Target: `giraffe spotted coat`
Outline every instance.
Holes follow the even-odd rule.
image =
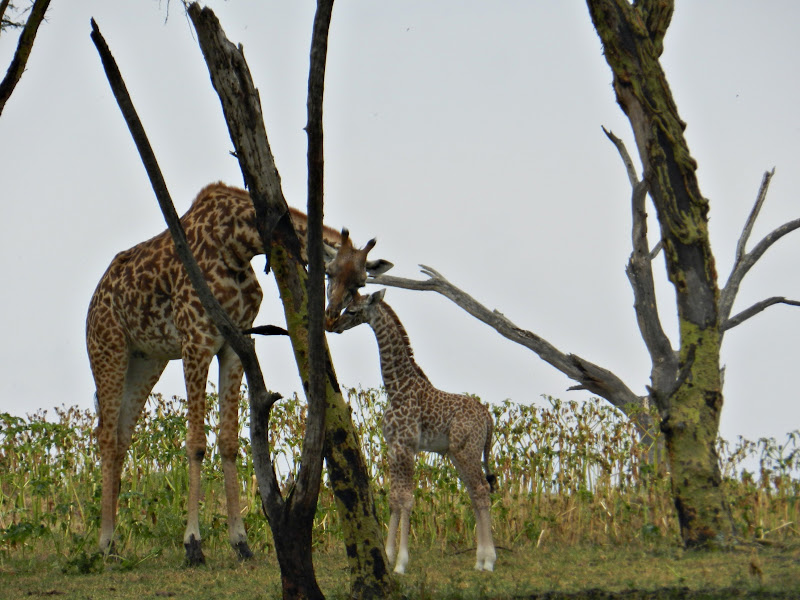
[[[470,496],[476,517],[477,541],[476,569],[492,571],[496,557],[491,531],[490,506],[490,493],[495,477],[490,472],[489,463],[494,425],[490,412],[480,401],[469,396],[444,392],[434,387],[414,359],[406,331],[396,314],[383,299],[385,289],[368,296],[355,295],[342,314],[328,322],[329,330],[339,333],[364,323],[370,324],[378,343],[382,375],[389,401],[380,426],[387,445],[390,480],[390,506],[391,514],[386,549],[390,562],[395,559],[395,544],[398,524],[400,528],[399,550],[396,555],[395,572],[404,573],[408,560],[408,538],[413,500],[415,456],[421,451],[433,451],[450,457]]]
[[[188,422],[186,445],[189,462],[189,495],[184,542],[189,563],[203,562],[199,528],[200,472],[207,445],[204,424],[206,405],[206,382],[211,361],[216,356],[219,363],[219,386],[220,418],[218,438],[225,483],[230,543],[242,558],[251,556],[239,504],[239,484],[235,463],[238,447],[238,404],[242,373],[241,363],[206,315],[177,255],[168,230],[115,256],[99,283],[90,302],[86,326],[87,349],[96,386],[99,423],[96,432],[101,457],[102,495],[100,545],[102,551],[111,552],[122,468],[138,418],[151,391],[169,360],[182,359],[187,394]],[[216,183],[204,188],[181,219],[191,249],[215,296],[237,325],[243,329],[251,327],[263,296],[250,261],[264,251],[257,229],[254,207],[247,191]],[[292,209],[290,214],[302,242],[306,242],[306,215]],[[325,227],[324,242],[332,248],[340,242],[340,233]]]

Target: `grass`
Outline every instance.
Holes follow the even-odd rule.
[[[588,593],[593,587],[622,594],[629,590],[734,589],[754,594],[800,591],[800,432],[790,433],[782,444],[773,440],[718,442],[724,485],[736,527],[747,544],[737,552],[685,553],[679,550],[678,531],[665,464],[646,460],[652,449],[642,445],[626,420],[600,401],[577,404],[547,398],[547,406],[525,406],[508,401],[491,407],[496,423],[494,466],[501,488],[493,497],[493,527],[499,558],[495,575],[474,573],[474,522],[469,502],[450,464],[436,455],[423,455],[417,467],[418,486],[412,522],[411,561],[402,585],[410,598],[494,598],[533,597],[545,593]],[[209,451],[206,463],[201,528],[210,567],[191,570],[182,567],[186,476],[184,402],[179,398],[152,397],[139,427],[123,477],[117,533],[121,563],[106,563],[95,553],[99,519],[100,475],[92,433],[95,415],[75,408],[58,408],[53,419],[43,411],[23,417],[0,413],[0,598],[48,596],[90,598],[271,598],[280,596],[280,583],[268,526],[262,516],[249,457],[249,439],[242,437],[241,467],[245,520],[257,561],[237,564],[227,542],[223,488],[214,436],[216,399],[211,393],[208,404]],[[386,397],[380,390],[349,391],[349,400],[375,486],[376,509],[382,524],[388,522],[387,481],[379,423]],[[320,497],[315,528],[315,555],[319,582],[328,597],[346,597],[347,580],[340,529],[331,492],[325,487]],[[289,481],[298,462],[305,407],[296,397],[283,401],[274,408],[270,437],[281,481]]]
[[[756,548],[738,552],[683,552],[676,547],[638,548],[593,545],[540,548],[528,545],[509,551],[501,551],[495,574],[472,571],[472,557],[465,554],[452,555],[429,549],[412,554],[409,570],[400,580],[402,592],[407,598],[520,598],[548,594],[550,598],[566,597],[590,590],[602,590],[623,595],[637,590],[651,594],[678,591],[684,597],[702,592],[711,597],[756,597],[791,598],[800,588],[800,547]],[[234,598],[269,599],[280,597],[280,579],[274,555],[262,556],[243,564],[236,561],[228,549],[209,557],[209,567],[181,568],[181,551],[173,550],[131,566],[113,564],[94,574],[63,573],[58,559],[39,558],[0,569],[0,594],[7,600],[42,597],[130,599],[155,598],[217,599]],[[347,598],[346,561],[342,550],[332,550],[315,554],[315,566],[320,586],[328,598]]]

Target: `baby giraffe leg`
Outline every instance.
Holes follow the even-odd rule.
[[[394,557],[395,543],[398,525],[400,529],[399,547],[395,564],[394,572],[400,574],[404,573],[409,560],[408,543],[410,524],[410,514],[413,507],[413,488],[414,454],[411,450],[401,447],[390,449],[389,454],[390,490],[390,505],[391,513],[389,531],[386,545],[387,557],[391,563]]]
[[[471,452],[457,446],[455,451],[451,453],[451,459],[467,489],[472,502],[476,523],[477,548],[475,570],[493,571],[496,555],[492,537],[490,510],[490,487],[481,467],[480,452]]]
[[[496,560],[496,553],[492,537],[490,514],[488,508],[480,510],[476,510],[477,548],[475,570],[493,571],[494,564]]]
[[[396,536],[400,515],[399,511],[392,507],[391,512],[388,533],[385,546],[385,550],[389,564],[394,564],[396,553]]]
[[[411,503],[410,501],[408,509],[404,506],[400,514],[400,540],[396,564],[393,572],[400,574],[404,574],[409,560],[408,545],[410,526],[410,521]]]

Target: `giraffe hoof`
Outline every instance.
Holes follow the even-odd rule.
[[[252,559],[254,555],[246,541],[242,541],[232,545],[240,561]]]
[[[192,536],[189,543],[183,543],[186,550],[186,564],[189,566],[196,566],[205,564],[205,558],[201,546],[200,540]]]

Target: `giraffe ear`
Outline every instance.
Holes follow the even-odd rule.
[[[371,294],[369,302],[371,304],[375,304],[383,300],[386,292],[386,288],[377,291]]]
[[[336,258],[337,254],[337,249],[333,247],[328,245],[327,243],[323,243],[323,259],[326,266]]]
[[[382,274],[391,269],[394,265],[390,262],[383,259],[377,259],[379,260],[367,261],[366,265],[366,269],[369,275],[374,277]]]

